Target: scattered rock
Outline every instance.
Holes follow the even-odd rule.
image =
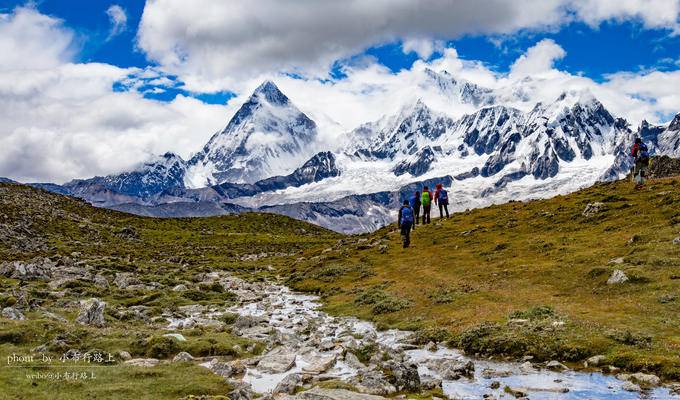
[[[516,387],[511,387],[507,386],[504,388],[504,392],[505,392],[516,398],[522,398],[527,397],[528,391],[526,388]]]
[[[626,382],[622,385],[622,389],[626,391],[633,392],[641,392],[641,387],[631,382]]]
[[[14,320],[24,320],[26,319],[24,315],[17,309],[13,307],[6,307],[2,309],[2,317],[7,319]]]
[[[17,261],[11,262],[3,262],[0,266],[0,275],[2,275],[9,278],[23,280],[46,280],[51,278],[51,270],[56,267],[56,263],[47,258],[37,257],[28,262]]]
[[[499,389],[501,384],[499,381],[494,381],[489,385],[489,389],[490,388],[494,390]]]
[[[51,312],[47,311],[43,311],[42,314],[47,318],[64,323],[68,322],[69,321],[65,318],[61,316]]]
[[[182,351],[175,356],[172,361],[175,362],[188,362],[193,360],[194,358],[192,355],[187,352]]]
[[[589,203],[585,208],[582,213],[583,216],[587,218],[591,217],[605,209],[605,204],[601,202],[596,202],[592,203]]]
[[[278,348],[263,356],[257,366],[257,369],[263,372],[274,373],[283,373],[291,369],[295,366],[296,355],[294,352],[290,352],[286,349]]]
[[[186,285],[182,284],[178,284],[172,288],[172,291],[176,291],[174,292],[181,291],[186,291],[188,289]]]
[[[622,270],[617,269],[613,271],[613,272],[609,279],[608,278],[607,283],[608,285],[619,284],[623,283],[629,280],[629,279],[626,275]]]
[[[125,361],[132,359],[132,358],[129,352],[125,351],[120,351],[118,354],[119,358]]]
[[[45,353],[49,350],[47,345],[43,344],[44,345],[40,345],[32,349],[31,352],[36,353]]]
[[[349,380],[349,383],[355,386],[360,392],[376,395],[391,395],[398,391],[387,379],[385,375],[380,370],[365,370],[360,372]]]
[[[680,245],[680,235],[679,237],[676,237],[675,240],[674,238],[672,243],[675,245]]]
[[[135,277],[132,273],[116,273],[113,283],[120,289],[127,289],[129,286],[141,284],[141,281]]]
[[[308,400],[381,400],[386,398],[380,396],[353,392],[343,389],[323,389],[316,387],[310,390],[300,393],[297,397],[297,399]]]
[[[425,375],[420,378],[420,386],[422,391],[441,390],[442,388],[442,380],[429,375]]]
[[[436,352],[438,349],[438,348],[437,344],[431,341],[425,346],[425,350],[432,352]]]
[[[512,375],[512,371],[500,371],[489,368],[484,368],[481,373],[481,376],[486,379],[498,378],[503,377],[507,377]]]
[[[186,339],[182,334],[176,333],[169,333],[162,336],[166,337],[170,337],[175,339],[178,341],[186,341]]]
[[[418,371],[418,366],[414,363],[402,363],[393,361],[384,364],[383,369],[387,375],[389,381],[398,391],[413,392],[420,392],[421,388],[421,383]]]
[[[106,303],[96,298],[92,298],[87,300],[82,300],[80,304],[80,313],[76,319],[76,322],[85,325],[90,325],[98,327],[103,327],[105,324],[104,311]]]
[[[302,369],[303,372],[315,374],[323,373],[329,369],[335,364],[337,356],[335,354],[331,355],[320,355],[317,353],[309,353],[302,356],[302,360],[307,364]]]
[[[102,288],[107,288],[109,287],[109,283],[107,278],[100,274],[96,274],[93,279],[93,282],[95,286]]]
[[[126,366],[127,365],[145,367],[153,367],[159,364],[160,360],[153,358],[135,358],[137,359],[132,359],[125,361]]]
[[[619,257],[617,258],[611,259],[609,262],[609,264],[623,264],[624,262],[624,257]]]
[[[357,357],[354,353],[348,352],[347,351],[344,361],[351,367],[352,367],[356,369],[365,369],[366,367]]]
[[[473,377],[475,368],[473,361],[464,362],[450,359],[443,359],[441,360],[432,360],[427,363],[428,367],[438,372],[444,380],[457,380],[463,377]]]
[[[658,386],[660,382],[660,378],[658,376],[651,374],[647,374],[639,372],[630,375],[629,379],[635,382],[644,386]]]
[[[291,395],[295,393],[298,388],[302,386],[303,382],[302,375],[294,373],[286,376],[276,387],[272,393],[277,394],[283,393]]]

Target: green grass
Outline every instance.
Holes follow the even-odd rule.
[[[65,297],[56,297],[44,281],[21,282],[0,277],[0,304],[9,305],[20,300],[15,296],[21,288],[29,300],[72,321],[77,313],[68,303],[96,295],[107,302],[107,327],[99,329],[48,320],[36,312],[27,313],[28,322],[4,322],[0,328],[0,354],[22,351],[59,340],[49,351],[55,355],[69,347],[131,352],[136,357],[158,356],[166,361],[179,351],[230,358],[250,356],[244,349],[250,344],[230,334],[228,329],[195,329],[182,331],[188,342],[173,342],[159,336],[160,323],[146,324],[117,312],[133,305],[147,306],[150,319],[187,304],[230,305],[234,294],[215,286],[195,287],[200,273],[222,270],[254,280],[283,275],[292,287],[322,295],[327,312],[373,320],[382,328],[415,329],[419,343],[446,342],[469,353],[513,359],[532,354],[536,360],[557,359],[574,363],[594,354],[605,354],[607,363],[632,371],[648,371],[669,379],[680,379],[680,299],[680,246],[671,243],[680,233],[680,178],[653,181],[644,190],[634,191],[628,181],[600,184],[573,194],[540,201],[517,202],[453,214],[451,219],[420,227],[413,233],[411,249],[401,249],[399,235],[393,225],[363,236],[344,236],[286,217],[264,214],[188,219],[152,219],[91,207],[82,202],[21,186],[0,184],[0,260],[27,260],[36,256],[69,257],[93,267],[111,281],[117,272],[133,272],[143,283],[159,282],[163,290],[139,291],[97,288],[91,282],[75,281],[62,288]],[[117,367],[107,368],[96,385],[63,383],[52,393],[45,384],[37,386],[12,369],[1,369],[0,389],[29,398],[96,398],[137,397],[176,398],[191,394],[226,394],[228,389],[222,380],[191,364],[174,364],[145,370]],[[631,280],[619,286],[605,284],[614,269],[623,269]],[[582,210],[591,202],[605,202],[603,211],[587,219]],[[191,290],[177,293],[168,288],[189,281]],[[267,253],[261,260],[240,261],[244,255]],[[369,359],[375,349],[366,348],[358,356]],[[21,246],[27,239],[35,238],[37,247]],[[228,325],[235,319],[232,314],[223,318]],[[624,258],[621,264],[609,263],[615,258]]]
[[[644,190],[637,191],[626,181],[598,185],[573,194],[540,201],[517,202],[453,214],[451,218],[418,228],[413,234],[411,248],[402,250],[398,233],[393,225],[363,237],[369,242],[380,241],[389,245],[386,254],[377,247],[356,251],[356,239],[318,258],[313,250],[305,251],[307,261],[291,266],[289,283],[298,289],[321,294],[330,313],[355,315],[373,320],[381,327],[394,327],[417,330],[423,341],[432,338],[447,340],[473,354],[518,357],[533,355],[535,359],[577,361],[594,354],[605,354],[609,363],[631,370],[651,371],[669,379],[680,379],[680,301],[673,300],[680,292],[680,246],[671,243],[680,233],[680,179],[653,180]],[[386,298],[402,300],[401,306],[390,309],[376,309],[367,293],[373,293],[375,301]],[[605,285],[613,269],[622,269],[631,280],[621,285]],[[588,219],[581,214],[587,203],[605,202],[604,210]],[[322,274],[339,256],[346,267],[341,273]],[[359,276],[353,264],[371,272],[370,276]],[[528,319],[524,325],[507,324],[511,318]],[[612,264],[610,260],[623,257],[623,264]]]

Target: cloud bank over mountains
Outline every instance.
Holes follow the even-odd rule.
[[[680,71],[617,72],[598,81],[557,69],[554,64],[567,54],[560,44],[548,39],[537,42],[515,61],[508,71],[496,71],[479,61],[462,59],[454,48],[445,48],[445,40],[467,34],[510,35],[520,32],[550,30],[577,20],[595,26],[605,21],[635,21],[647,28],[666,29],[669,35],[679,34],[680,1],[653,0],[583,1],[562,0],[530,1],[475,0],[418,2],[402,0],[390,1],[232,1],[228,2],[159,0],[147,2],[137,33],[137,47],[156,65],[143,68],[125,68],[103,63],[78,63],[74,32],[64,22],[27,5],[0,15],[0,88],[0,175],[23,181],[58,181],[123,171],[169,149],[187,159],[216,131],[222,129],[241,103],[265,79],[273,79],[294,103],[319,124],[320,138],[334,144],[339,136],[360,124],[393,113],[413,97],[427,97],[428,106],[459,115],[473,110],[450,110],[434,93],[423,93],[419,83],[425,68],[447,72],[491,89],[524,90],[525,101],[512,105],[522,109],[553,99],[566,89],[589,89],[608,109],[637,125],[644,117],[658,123],[680,111]],[[225,105],[212,105],[182,94],[167,102],[144,98],[145,85],[151,82],[172,85],[167,75],[177,76],[187,90],[199,93],[228,90],[237,94]],[[410,68],[395,72],[363,53],[367,47],[396,41],[402,42],[403,51],[421,57]],[[125,26],[120,13],[112,12],[112,32]],[[341,78],[328,75],[332,68],[342,71]]]

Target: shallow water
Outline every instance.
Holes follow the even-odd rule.
[[[396,330],[378,331],[372,323],[349,317],[332,317],[319,310],[321,306],[317,297],[292,292],[286,287],[269,283],[247,283],[236,278],[229,278],[233,287],[241,300],[241,304],[228,310],[240,314],[267,318],[270,328],[279,333],[279,341],[282,345],[299,350],[294,367],[288,371],[279,374],[265,373],[250,367],[243,378],[244,382],[250,383],[255,391],[261,393],[271,392],[287,375],[300,372],[309,365],[304,360],[303,353],[313,351],[319,355],[337,355],[338,359],[332,368],[323,373],[325,378],[347,380],[357,374],[357,369],[341,359],[342,347],[324,346],[318,343],[352,340],[352,335],[364,340],[373,338],[380,345],[390,349],[404,350],[407,360],[417,363],[419,375],[440,378],[437,373],[427,367],[428,361],[445,359],[473,361],[475,365],[474,379],[462,378],[458,380],[444,380],[442,385],[444,393],[451,398],[462,399],[480,399],[485,394],[491,394],[499,398],[511,398],[502,391],[505,386],[525,388],[531,400],[548,399],[680,399],[680,396],[672,396],[668,389],[662,387],[642,393],[624,391],[621,387],[625,382],[605,374],[570,371],[560,373],[538,368],[531,371],[522,370],[519,363],[492,361],[466,357],[459,350],[442,348],[432,351],[412,346],[408,340],[412,333]],[[482,371],[487,368],[496,371],[508,371],[509,375],[489,379],[482,376]],[[494,390],[488,387],[494,381],[500,382],[500,387]],[[247,330],[243,335],[249,337]]]

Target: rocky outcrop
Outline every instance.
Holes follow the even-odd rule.
[[[80,312],[75,322],[85,325],[89,325],[97,327],[102,327],[105,325],[104,310],[106,306],[106,303],[96,298],[93,298],[81,301],[80,308]]]

